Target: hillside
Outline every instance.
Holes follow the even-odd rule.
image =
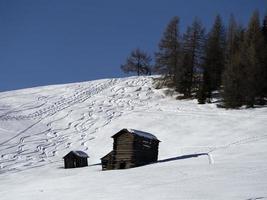
[[[0,93],[0,200],[23,200],[88,199],[119,200],[126,199],[130,200],[145,199],[157,200],[168,199],[239,199],[246,200],[267,199],[267,108],[240,110],[226,110],[217,108],[214,104],[199,105],[195,100],[184,100],[178,101],[165,95],[164,89],[157,90],[152,87],[152,77],[132,77],[121,79],[108,79],[72,84],[48,86]],[[112,148],[112,135],[123,128],[133,128],[153,133],[161,140],[159,152],[159,158],[160,162],[142,167],[124,170],[101,171],[100,158],[108,153]],[[78,169],[63,169],[63,156],[71,150],[84,150],[90,157],[88,161],[90,166]],[[198,157],[191,157],[187,155],[201,153],[208,154]]]

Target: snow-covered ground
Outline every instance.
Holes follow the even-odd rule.
[[[157,90],[152,87],[152,77],[133,77],[121,79],[109,79],[80,83],[41,87],[0,93],[0,200],[55,200],[59,199],[70,200],[76,199],[83,200],[93,199],[98,200],[136,200],[143,199],[147,200],[178,199],[239,199],[246,200],[267,199],[267,108],[240,110],[229,110],[219,109],[213,104],[199,105],[193,100],[178,101],[165,95],[164,90]],[[109,137],[123,128],[132,128],[149,132],[155,135],[161,140],[159,152],[159,162],[151,165],[125,170],[101,171],[100,158],[108,153],[112,148],[113,140]],[[89,154],[89,167],[64,170],[62,157],[71,150],[83,150]],[[191,158],[190,154],[205,154]]]

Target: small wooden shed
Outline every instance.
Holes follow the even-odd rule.
[[[88,156],[85,152],[81,151],[72,151],[70,152],[66,155],[63,157],[64,161],[65,168],[72,168],[83,167],[88,166],[88,162],[87,160]]]
[[[157,161],[158,157],[158,146],[160,141],[157,138],[157,137],[149,133],[132,129],[123,129],[111,137],[114,138],[113,149],[110,153],[105,156],[101,158],[102,170],[119,169],[123,169],[135,167],[145,165]]]

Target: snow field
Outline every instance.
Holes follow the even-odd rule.
[[[114,200],[127,199],[226,199],[267,199],[267,126],[267,108],[242,110],[230,110],[218,109],[215,104],[199,105],[193,100],[186,100],[178,101],[164,95],[164,90],[153,89],[152,82],[152,77],[132,77],[121,79],[109,79],[80,83],[41,87],[8,92],[0,93],[0,193],[1,199],[19,199],[23,200],[36,199],[110,199]],[[131,128],[149,132],[157,136],[161,141],[159,151],[159,162],[154,164],[127,170],[101,171],[100,158],[108,153],[112,148],[113,141],[110,137],[122,128]],[[83,150],[89,154],[89,167],[64,170],[62,157],[71,150]],[[196,157],[191,154],[202,154]]]

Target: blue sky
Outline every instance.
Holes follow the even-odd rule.
[[[250,16],[255,9],[259,10],[262,18],[267,11],[267,0],[147,0],[50,0],[0,0],[0,91],[52,84],[75,82],[104,78],[125,76],[120,70],[120,66],[125,60],[131,50],[138,47],[148,52],[152,55],[157,48],[158,43],[167,24],[172,16],[180,16],[180,27],[182,31],[191,23],[195,16],[199,17],[208,30],[210,27],[216,14],[220,14],[226,23],[231,13],[244,25],[248,22]]]

